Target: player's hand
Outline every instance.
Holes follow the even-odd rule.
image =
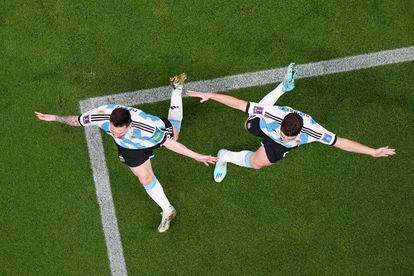
[[[202,103],[210,99],[210,93],[198,92],[189,90],[188,89],[186,94],[191,97],[196,97],[200,98],[200,102]]]
[[[56,115],[49,114],[45,114],[38,112],[34,112],[34,113],[39,120],[47,121],[51,122],[49,121],[55,121],[56,119]]]
[[[215,164],[217,161],[217,157],[204,155],[200,155],[199,157],[195,158],[195,160],[205,164],[207,167],[210,164]]]
[[[394,155],[396,154],[395,149],[392,149],[387,146],[385,147],[383,147],[375,149],[373,154],[371,155],[374,157],[385,157],[389,156]]]

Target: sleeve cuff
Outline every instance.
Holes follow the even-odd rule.
[[[161,146],[164,144],[167,138],[167,136],[168,135],[164,134],[164,137],[160,143]]]
[[[81,126],[84,126],[81,121],[81,116],[83,115],[79,115],[78,117],[78,121]]]
[[[246,108],[245,112],[248,113],[249,113],[250,103],[251,102],[247,102]]]
[[[334,146],[337,140],[337,136],[336,134],[332,144],[330,145],[333,146]]]

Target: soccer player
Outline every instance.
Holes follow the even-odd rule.
[[[331,145],[346,151],[369,155],[373,157],[384,157],[396,154],[394,149],[388,147],[372,148],[351,140],[339,137],[332,132],[327,130],[316,122],[311,116],[287,106],[280,106],[274,105],[280,96],[289,91],[293,90],[295,85],[294,78],[297,72],[297,67],[293,63],[288,66],[288,70],[283,81],[274,90],[269,93],[258,103],[241,100],[231,96],[214,93],[188,91],[187,94],[192,97],[199,97],[201,103],[211,99],[235,109],[248,113],[248,118],[245,125],[246,129],[252,134],[263,139],[260,147],[254,152],[247,150],[236,152],[225,149],[220,149],[217,155],[218,159],[215,167],[214,174],[214,178],[216,182],[221,182],[226,176],[228,162],[244,167],[257,169],[274,164],[286,156],[290,150],[302,145],[316,141],[324,144]]]
[[[172,93],[169,111],[168,118],[161,118],[151,115],[145,113],[141,110],[135,108],[119,105],[112,104],[104,105],[89,111],[79,116],[61,116],[36,112],[35,113],[38,119],[45,121],[55,121],[73,126],[99,126],[103,131],[112,136],[118,148],[119,156],[120,160],[126,164],[144,187],[149,196],[162,208],[162,219],[157,231],[162,233],[168,230],[172,219],[176,216],[176,210],[170,203],[164,192],[163,188],[153,172],[150,159],[154,155],[153,150],[162,146],[177,153],[187,156],[207,165],[215,163],[218,158],[200,154],[192,151],[177,141],[179,135],[183,114],[182,96],[183,84],[186,78],[186,74],[181,74],[170,78]]]

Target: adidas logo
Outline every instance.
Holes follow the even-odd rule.
[[[174,110],[175,109],[180,107],[178,106],[170,106],[170,109]]]

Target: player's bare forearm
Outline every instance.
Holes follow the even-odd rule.
[[[395,153],[395,149],[392,149],[388,147],[388,146],[375,149],[362,144],[355,141],[343,138],[337,137],[337,140],[334,146],[341,149],[345,151],[369,155],[373,157],[385,157],[396,154]]]
[[[176,141],[167,138],[163,145],[170,150],[182,155],[195,159],[200,156],[196,153],[186,147],[182,144]]]
[[[54,121],[58,122],[72,126],[81,126],[78,120],[78,116],[62,116],[51,114],[46,114],[38,112],[34,112],[36,116],[39,120],[51,122]]]
[[[210,99],[211,99],[223,104],[232,108],[240,110],[244,112],[246,109],[247,105],[247,101],[242,100],[231,96],[221,94],[211,93]]]
[[[208,156],[197,153],[189,149],[182,144],[172,139],[167,138],[163,145],[170,150],[182,155],[189,157],[195,160],[203,163],[206,165],[215,163],[217,159],[216,157]]]
[[[347,139],[338,137],[336,143],[335,142],[335,147],[339,148],[345,151],[353,152],[362,154],[371,155],[374,153],[374,149],[371,148],[354,141]]]
[[[78,120],[78,116],[56,116],[56,121],[58,122],[72,126],[81,126]]]
[[[192,97],[197,97],[201,99],[200,102],[204,102],[210,99],[216,101],[232,108],[240,110],[244,112],[246,109],[247,105],[247,101],[241,100],[231,96],[215,93],[198,92],[189,90],[186,94]]]

